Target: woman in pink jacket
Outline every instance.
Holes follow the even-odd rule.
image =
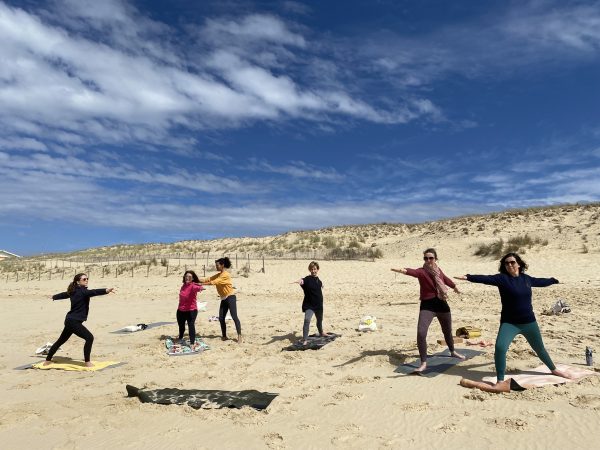
[[[193,349],[195,346],[195,337],[196,339],[195,322],[198,314],[197,301],[197,294],[203,290],[203,286],[199,284],[200,280],[194,271],[188,269],[183,276],[183,283],[180,290],[179,297],[179,304],[176,315],[179,328],[179,340],[182,341],[185,329],[185,323],[187,322],[188,326],[190,345]]]
[[[429,326],[436,316],[442,329],[446,343],[453,357],[464,359],[466,358],[455,351],[452,330],[452,321],[450,308],[447,302],[448,297],[447,293],[448,287],[452,288],[456,293],[460,293],[454,282],[445,275],[437,264],[437,254],[435,249],[429,247],[424,253],[424,262],[423,267],[417,269],[403,268],[390,270],[418,278],[420,286],[420,309],[417,332],[417,342],[421,364],[414,372],[421,372],[427,368],[427,344],[426,339]]]

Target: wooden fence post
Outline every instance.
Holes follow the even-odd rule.
[[[150,263],[149,265],[148,263],[147,268],[147,274],[146,276],[148,279],[149,275]]]

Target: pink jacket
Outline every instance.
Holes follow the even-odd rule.
[[[201,292],[204,289],[203,286],[192,283],[184,283],[180,290],[178,311],[192,311],[197,310],[197,293]]]

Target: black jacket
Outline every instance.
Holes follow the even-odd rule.
[[[77,286],[74,291],[70,296],[66,291],[52,296],[53,300],[57,300],[70,298],[71,304],[71,308],[64,319],[72,319],[80,321],[86,321],[88,316],[90,297],[107,294],[106,288],[100,289],[88,289],[82,286]]]

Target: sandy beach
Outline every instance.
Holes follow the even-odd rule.
[[[466,448],[596,448],[600,418],[600,377],[590,377],[576,383],[501,394],[491,394],[458,386],[462,376],[477,380],[494,374],[493,347],[433,378],[395,374],[396,366],[418,358],[415,335],[419,307],[417,279],[390,272],[391,267],[420,267],[424,248],[435,246],[440,257],[439,266],[449,275],[497,273],[497,259],[474,256],[473,245],[503,236],[477,229],[506,221],[506,216],[473,218],[467,235],[456,221],[428,233],[425,226],[401,235],[384,234],[377,241],[385,256],[372,262],[352,261],[321,261],[320,277],[324,283],[325,329],[343,335],[319,351],[281,352],[282,348],[300,339],[302,323],[302,291],[290,282],[308,274],[308,260],[266,262],[265,273],[252,272],[247,278],[233,272],[245,342],[220,341],[219,323],[207,320],[218,312],[218,299],[212,286],[199,295],[199,301],[208,301],[208,310],[198,314],[197,331],[212,348],[196,356],[173,358],[165,355],[164,338],[178,333],[174,324],[126,335],[109,333],[128,324],[175,321],[180,276],[163,276],[106,278],[90,277],[90,288],[116,287],[118,294],[92,298],[87,326],[95,337],[91,359],[127,362],[123,366],[98,372],[12,370],[18,366],[37,361],[34,349],[57,338],[70,302],[49,300],[49,295],[66,290],[66,280],[1,282],[0,301],[4,351],[0,357],[0,386],[4,396],[0,411],[1,448],[405,448]],[[598,228],[593,219],[597,207],[582,211],[515,218],[511,232],[532,233],[549,241],[523,253],[531,276],[558,278],[562,284],[534,290],[533,304],[546,346],[555,363],[583,366],[585,346],[600,350]],[[126,395],[125,384],[152,389],[163,388],[239,390],[252,389],[279,394],[267,409],[194,409],[188,406],[145,404]],[[463,295],[450,294],[454,330],[463,324],[481,327],[484,339],[494,340],[499,324],[500,303],[497,288],[457,281]],[[519,336],[509,349],[507,372],[531,369],[541,364],[525,340]],[[81,360],[83,341],[73,336],[57,354]],[[566,299],[573,312],[555,317],[540,314],[558,299]],[[363,315],[376,316],[380,330],[368,333],[357,332],[358,322]],[[429,353],[445,349],[435,341],[443,336],[436,320],[428,333]],[[587,235],[587,252],[581,252],[581,234]],[[230,338],[236,335],[232,322],[228,322]]]

